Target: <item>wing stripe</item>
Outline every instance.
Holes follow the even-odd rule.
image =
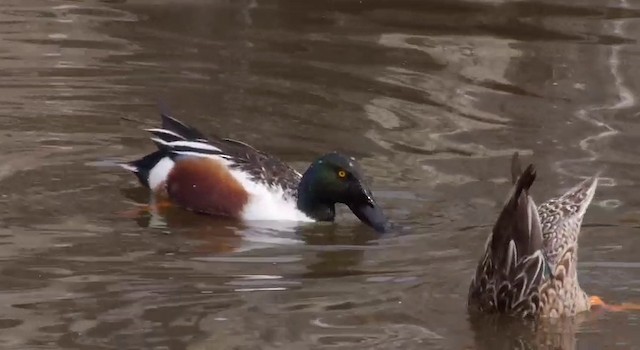
[[[160,138],[155,137],[150,140],[165,146],[171,150],[186,149],[192,150],[197,152],[198,151],[206,151],[223,152],[219,148],[207,143],[191,141],[172,141],[172,142],[164,140]]]
[[[169,130],[157,128],[153,128],[149,129],[145,129],[145,131],[149,132],[159,137],[161,137],[169,135],[179,140],[185,140],[187,139],[183,136],[175,132]]]

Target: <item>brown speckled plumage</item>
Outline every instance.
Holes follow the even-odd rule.
[[[470,309],[490,313],[500,313],[523,317],[554,317],[571,316],[590,309],[589,298],[579,285],[577,277],[577,262],[578,240],[583,217],[594,195],[597,184],[597,177],[590,178],[577,185],[558,198],[551,199],[536,208],[528,190],[535,180],[535,171],[531,165],[522,173],[517,154],[512,159],[512,174],[514,187],[488,239],[483,257],[480,261],[470,287],[468,300]]]

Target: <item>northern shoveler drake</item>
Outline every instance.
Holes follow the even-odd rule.
[[[160,196],[166,196],[171,203],[198,213],[231,217],[243,220],[333,221],[335,217],[335,203],[345,203],[361,221],[381,232],[387,228],[387,220],[365,182],[363,172],[354,158],[337,153],[328,153],[315,160],[302,175],[281,160],[239,141],[219,138],[207,138],[199,131],[170,116],[162,113],[162,128],[148,129],[158,150],[137,160],[119,164],[124,168],[134,173],[141,184]]]
[[[479,262],[469,290],[468,303],[470,309],[490,313],[506,314],[519,317],[556,317],[571,316],[590,309],[592,301],[579,285],[577,275],[578,240],[584,215],[594,195],[599,178],[595,176],[580,183],[561,196],[547,201],[537,208],[529,193],[530,188],[536,177],[534,166],[530,164],[522,173],[517,153],[512,158],[512,177],[514,185],[486,243],[484,255]]]

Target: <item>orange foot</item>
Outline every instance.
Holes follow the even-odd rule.
[[[617,312],[630,311],[640,311],[640,304],[630,303],[623,303],[619,305],[607,304],[598,296],[590,296],[591,307],[598,307],[602,308],[607,311]]]
[[[162,200],[153,204],[143,205],[137,207],[133,209],[123,211],[118,214],[118,216],[125,218],[131,219],[135,219],[139,217],[144,214],[149,213],[157,212],[164,209],[170,208],[173,205],[167,200]]]

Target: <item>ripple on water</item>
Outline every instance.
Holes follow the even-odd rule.
[[[513,325],[476,327],[468,321],[466,302],[469,280],[509,186],[509,156],[516,150],[537,166],[539,176],[533,194],[538,202],[601,170],[602,179],[581,236],[579,276],[585,290],[613,303],[638,302],[637,232],[640,203],[636,197],[638,128],[635,95],[638,10],[626,3],[609,5],[586,0],[578,5],[523,1],[315,1],[263,0],[231,1],[114,1],[51,3],[43,0],[26,0],[0,3],[0,67],[3,77],[0,96],[0,205],[1,317],[0,348],[180,349],[261,348],[424,349],[497,348],[514,339],[520,346],[570,349],[638,347],[638,313],[592,313],[585,320],[549,323],[538,335]],[[141,129],[158,125],[156,100],[164,100],[174,114],[212,134],[239,139],[278,155],[303,171],[316,155],[338,149],[359,158],[394,228],[381,237],[359,222],[348,209],[339,206],[336,224],[241,223],[174,210],[141,211],[150,198],[133,177],[104,163],[138,157],[154,148]]]

